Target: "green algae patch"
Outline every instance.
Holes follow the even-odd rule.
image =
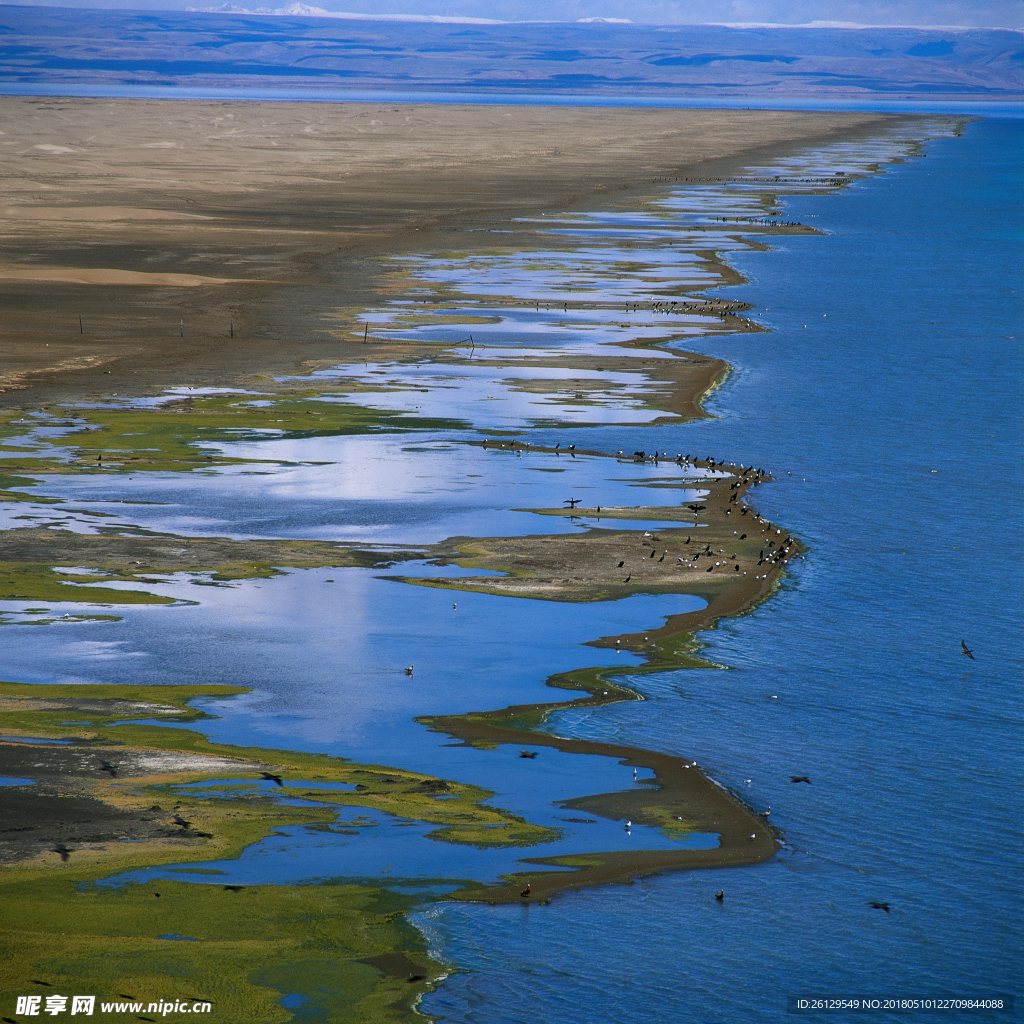
[[[224,538],[191,538],[151,532],[125,533],[100,525],[96,533],[85,534],[64,530],[29,527],[0,532],[0,598],[44,602],[85,602],[110,604],[175,603],[177,599],[134,589],[116,590],[95,585],[114,581],[142,586],[168,582],[168,574],[187,574],[183,580],[199,586],[221,586],[254,579],[268,579],[284,574],[288,569],[362,567],[386,567],[395,563],[424,557],[423,548],[375,551],[327,542],[288,540],[235,541]]]
[[[35,482],[27,474],[78,471],[174,471],[242,464],[278,465],[278,460],[245,458],[221,449],[229,443],[431,429],[462,429],[468,425],[456,420],[411,416],[403,412],[373,409],[346,400],[336,390],[258,396],[259,406],[246,396],[236,394],[169,399],[160,405],[145,408],[112,406],[58,410],[74,416],[74,424],[60,424],[47,420],[0,424],[4,433],[28,426],[68,426],[63,437],[31,442],[39,457],[27,458],[12,454],[0,459],[0,486],[15,489]]]
[[[486,803],[494,792],[476,786],[385,767],[353,764],[345,759],[294,751],[244,747],[213,743],[197,731],[154,724],[121,724],[127,719],[162,719],[176,723],[204,717],[204,712],[185,703],[198,696],[224,696],[247,691],[232,686],[53,686],[5,682],[0,685],[0,729],[10,737],[57,739],[87,745],[97,751],[96,763],[67,787],[129,815],[139,845],[85,847],[79,853],[115,864],[151,862],[159,846],[161,859],[198,860],[238,855],[244,847],[280,825],[335,820],[337,806],[371,808],[397,817],[438,826],[428,837],[436,840],[489,847],[530,846],[558,839],[560,830],[535,824]],[[204,797],[180,787],[184,784],[247,776],[253,781]],[[177,806],[193,827],[175,827],[167,813],[150,814],[152,807]],[[43,761],[60,753],[34,746],[25,753]],[[275,803],[278,795],[310,801],[308,806],[286,806]],[[32,862],[32,870],[49,870],[53,858]],[[350,785],[350,792],[318,787],[318,783]],[[70,713],[88,720],[67,722]],[[266,785],[276,777],[282,784]]]
[[[97,604],[174,604],[175,598],[157,595],[144,591],[114,589],[96,584],[127,581],[136,582],[134,577],[115,572],[81,574],[39,563],[0,562],[0,600],[25,600],[55,602],[81,602]]]
[[[13,475],[9,473],[0,472],[0,500],[7,502],[31,502],[39,504],[59,504],[63,500],[42,496],[38,497],[25,492],[24,488],[35,486],[39,483],[36,479],[26,476]]]
[[[230,887],[165,880],[116,888],[92,884],[88,874],[69,872],[57,879],[0,882],[0,920],[4,934],[0,973],[0,998],[13,1008],[16,996],[30,993],[95,994],[97,1013],[104,1002],[141,1004],[135,1018],[160,1002],[210,1003],[202,1019],[227,1024],[275,1024],[299,1018],[365,1024],[413,1019],[412,1004],[443,972],[426,954],[424,940],[404,918],[413,901],[408,897],[367,886],[338,885]],[[285,996],[303,1008],[297,1014],[280,1004]],[[399,971],[383,969],[374,962],[398,966]]]

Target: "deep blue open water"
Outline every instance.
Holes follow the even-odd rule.
[[[787,238],[770,253],[736,253],[731,259],[751,283],[719,292],[754,302],[773,332],[686,344],[727,358],[737,370],[710,406],[722,418],[686,426],[687,444],[772,467],[781,479],[757,497],[759,508],[794,531],[813,549],[775,599],[702,635],[706,654],[729,671],[689,671],[632,680],[653,701],[561,716],[559,731],[692,753],[713,775],[770,810],[790,849],[763,866],[667,875],[636,884],[571,893],[544,907],[445,906],[423,916],[444,956],[461,968],[423,1007],[449,1021],[528,1024],[782,1021],[788,995],[974,995],[1021,992],[1021,513],[1021,123],[984,121],[970,125],[963,138],[932,141],[925,158],[898,165],[837,194],[787,199],[786,214],[832,232],[831,237]],[[1006,1019],[1004,1015],[971,1013],[953,1019]],[[976,654],[972,662],[960,653],[961,637]],[[790,783],[789,774],[810,776],[812,785]],[[889,902],[891,913],[869,907],[871,901]]]

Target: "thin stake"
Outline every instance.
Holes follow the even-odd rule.
[[[363,344],[367,344],[368,324],[367,322],[364,326],[364,335]]]
[[[84,330],[82,318],[81,314],[79,315],[80,329],[80,334],[84,334]]]
[[[180,322],[180,337],[184,338],[183,337],[184,333],[183,326],[183,317]]]
[[[230,337],[232,338],[234,337],[233,320],[231,320],[230,323]]]

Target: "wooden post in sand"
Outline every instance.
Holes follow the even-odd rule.
[[[84,334],[84,328],[81,313],[79,316],[80,330],[80,334]]]
[[[183,326],[183,317],[180,321],[180,337],[184,338],[183,337],[184,333]]]
[[[232,338],[234,337],[233,320],[231,320],[230,323],[230,337]]]

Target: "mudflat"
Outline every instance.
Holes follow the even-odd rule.
[[[0,349],[0,403],[16,406],[67,400],[102,390],[141,395],[168,384],[226,386],[257,372],[288,371],[316,361],[344,362],[357,340],[325,323],[325,310],[353,309],[401,291],[402,281],[381,272],[387,256],[451,246],[456,229],[459,249],[495,244],[487,229],[515,230],[515,217],[600,203],[603,210],[632,200],[655,179],[726,174],[731,168],[791,146],[865,133],[893,116],[873,113],[395,104],[268,103],[0,97],[5,171],[0,199],[0,299],[6,314]]]

